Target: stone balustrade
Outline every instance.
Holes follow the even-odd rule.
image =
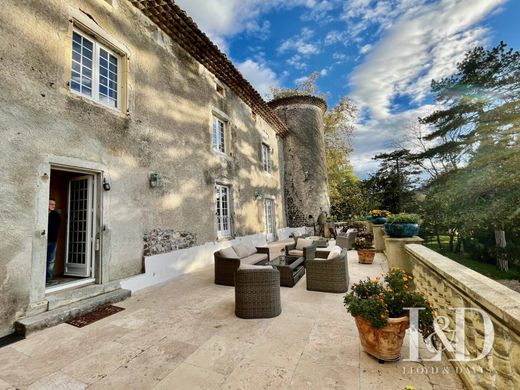
[[[455,324],[455,312],[453,308],[470,308],[479,309],[488,314],[493,325],[494,337],[491,352],[481,359],[472,361],[452,361],[459,375],[469,389],[520,389],[520,294],[487,277],[468,268],[421,245],[415,244],[407,244],[404,250],[408,256],[412,258],[412,271],[416,289],[426,295],[440,315],[450,318],[450,325]],[[475,311],[466,311],[464,316],[465,320],[465,331],[464,340],[466,356],[476,358],[483,349],[485,340],[484,323],[482,315]],[[455,359],[455,353],[446,351],[448,358]],[[451,340],[453,333],[445,332],[446,336]],[[450,326],[451,331],[455,326]]]

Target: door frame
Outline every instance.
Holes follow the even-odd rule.
[[[28,311],[36,310],[40,311],[45,305],[45,295],[51,291],[46,289],[45,278],[47,247],[48,201],[50,194],[50,183],[51,169],[82,173],[94,175],[97,186],[96,194],[97,198],[97,225],[99,229],[99,250],[96,255],[96,273],[93,282],[100,284],[108,282],[108,263],[110,256],[110,249],[103,246],[103,240],[106,236],[105,227],[109,221],[108,202],[105,201],[108,193],[102,190],[102,180],[104,173],[108,171],[105,165],[90,161],[71,157],[58,156],[50,154],[43,154],[36,173],[35,198],[34,212],[35,216],[32,244],[29,302]]]

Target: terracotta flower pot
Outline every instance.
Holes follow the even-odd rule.
[[[370,249],[357,249],[358,259],[359,259],[359,263],[366,264],[372,264],[375,256],[376,251],[374,247]]]
[[[355,319],[358,330],[361,343],[366,352],[380,360],[387,361],[394,361],[400,359],[400,354],[406,331],[409,326],[409,320],[408,316],[396,318],[389,318],[387,326],[378,329],[373,327],[370,323],[358,315]]]

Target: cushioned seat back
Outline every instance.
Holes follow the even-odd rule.
[[[312,245],[314,241],[312,239],[298,238],[297,240],[296,247],[295,249],[299,250],[303,250],[303,248],[307,247]]]
[[[220,256],[224,257],[225,258],[240,258],[232,247],[228,247],[228,248],[221,249],[219,252]]]
[[[251,255],[257,253],[256,247],[250,243],[245,242],[235,245],[232,247],[238,256],[238,257],[243,258]]]

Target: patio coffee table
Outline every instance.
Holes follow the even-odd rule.
[[[269,262],[265,263],[276,267],[280,273],[280,286],[292,287],[300,280],[303,275],[305,275],[304,259],[303,257],[282,255],[273,259]]]

